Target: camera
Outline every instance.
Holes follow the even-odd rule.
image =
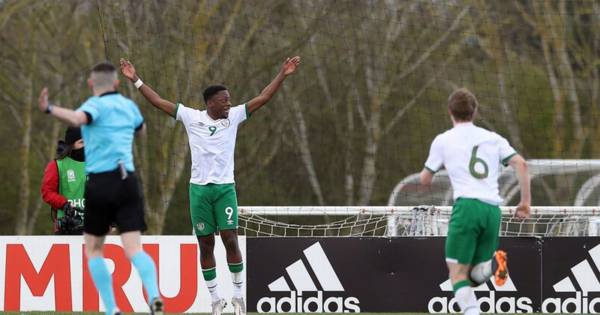
[[[84,210],[80,208],[74,207],[66,207],[64,210],[64,216],[58,219],[58,230],[60,235],[79,235],[83,234],[83,216]]]

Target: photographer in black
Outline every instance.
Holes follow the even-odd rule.
[[[83,143],[80,128],[68,127],[65,133],[64,141],[59,141],[56,153],[56,158],[48,163],[45,170],[41,188],[42,199],[51,206],[51,216],[53,220],[53,225],[54,233],[58,235],[81,235],[83,231],[83,220],[85,203],[84,194],[86,180]]]

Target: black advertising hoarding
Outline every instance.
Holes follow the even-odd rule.
[[[247,238],[247,258],[248,308],[250,312],[421,312],[444,313],[458,311],[458,306],[454,300],[444,259],[444,237],[415,238]],[[490,280],[475,291],[483,311],[498,313],[532,312],[539,309],[541,297],[541,246],[536,238],[507,238],[501,240],[501,247],[506,249],[510,254],[511,279],[504,287],[495,287]]]
[[[545,238],[543,242],[543,281],[541,286],[544,299],[541,305],[541,311],[551,313],[600,313],[600,237],[557,238]]]
[[[539,309],[541,298],[541,292],[540,287],[542,270],[541,265],[542,260],[540,239],[532,238],[501,238],[499,248],[508,252],[510,277],[503,286],[497,286],[490,280],[475,289],[482,313],[531,313]],[[441,284],[425,308],[420,308],[418,312],[441,313],[460,313],[459,307],[454,298],[451,286],[446,269],[443,277],[436,281]],[[432,293],[422,292],[430,297]],[[444,263],[439,268],[446,268]],[[446,238],[441,238],[442,243]]]

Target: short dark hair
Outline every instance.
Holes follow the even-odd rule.
[[[67,145],[71,145],[73,144],[80,139],[82,139],[81,131],[80,127],[72,127],[70,126],[66,129],[65,134],[64,141]]]
[[[205,102],[206,102],[219,92],[224,90],[228,90],[227,87],[226,87],[222,85],[212,85],[208,87],[203,91],[203,97]]]
[[[116,72],[116,67],[109,62],[102,62],[98,64],[97,64],[92,68],[92,72]]]
[[[82,138],[81,133],[81,129],[78,127],[68,127],[65,133],[64,140],[59,140],[57,146],[55,159],[59,160],[63,159],[71,154],[73,147],[74,143],[78,140]]]
[[[473,120],[473,116],[478,106],[478,102],[474,94],[465,88],[460,88],[451,94],[448,100],[448,107],[453,117],[458,121],[469,121]]]

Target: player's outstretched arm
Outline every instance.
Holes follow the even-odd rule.
[[[530,180],[527,163],[523,157],[517,154],[512,157],[509,161],[509,165],[516,171],[520,187],[521,200],[517,208],[516,216],[520,218],[528,218],[530,214],[531,197],[530,184]]]
[[[72,126],[77,127],[88,123],[88,119],[85,113],[80,111],[74,111],[70,109],[65,108],[50,104],[48,100],[48,88],[44,87],[40,93],[38,101],[38,106],[41,111],[51,115],[68,124]]]
[[[152,105],[170,115],[174,117],[176,113],[176,105],[169,101],[164,99],[150,87],[142,82],[137,74],[133,64],[128,60],[121,58],[120,61],[120,65],[122,74],[136,85],[136,86],[142,94]]]
[[[300,62],[300,56],[296,56],[291,58],[287,58],[283,64],[277,76],[273,79],[271,83],[264,88],[259,95],[254,98],[247,103],[248,112],[252,113],[257,110],[269,101],[273,96],[279,89],[281,85],[287,76],[293,74],[299,66]]]

